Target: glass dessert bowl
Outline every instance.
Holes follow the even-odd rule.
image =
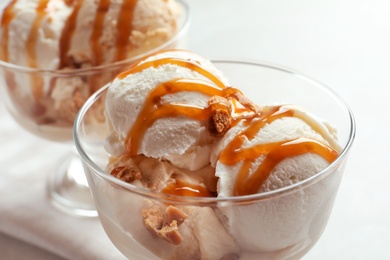
[[[341,149],[339,155],[330,165],[320,172],[304,180],[282,188],[251,195],[224,197],[207,197],[185,196],[157,192],[127,183],[111,175],[105,170],[111,157],[105,150],[107,134],[104,123],[87,120],[97,111],[104,111],[101,107],[107,92],[107,87],[102,88],[87,101],[78,114],[74,126],[74,138],[77,150],[79,151],[100,219],[107,234],[119,250],[130,259],[178,259],[184,255],[191,259],[299,259],[307,253],[319,239],[327,224],[344,170],[349,151],[355,137],[355,122],[349,107],[331,90],[322,84],[296,71],[264,63],[241,61],[217,60],[212,62],[229,79],[232,86],[237,87],[257,104],[267,105],[284,104],[292,104],[304,107],[318,116],[327,120],[338,131],[338,142]],[[158,231],[165,230],[164,234],[153,234],[148,223],[158,220],[160,214],[164,215]],[[178,225],[181,236],[177,242],[177,233],[171,231]],[[184,218],[177,210],[185,212]],[[156,208],[165,210],[156,213]]]
[[[146,36],[134,37],[135,41],[139,40],[137,47],[130,46],[130,51],[123,49],[119,43],[110,48],[118,48],[118,54],[112,62],[95,61],[101,57],[107,58],[112,50],[100,50],[95,41],[93,45],[96,50],[90,52],[97,55],[89,61],[76,61],[71,58],[63,58],[62,49],[76,48],[74,43],[66,42],[63,38],[69,39],[76,34],[77,22],[84,23],[80,17],[76,19],[77,14],[91,14],[86,10],[82,10],[83,1],[64,1],[63,6],[60,1],[40,1],[39,5],[47,3],[46,9],[38,6],[36,10],[37,16],[30,22],[34,24],[30,32],[30,41],[26,40],[25,52],[16,51],[21,44],[18,40],[23,41],[23,37],[12,37],[12,29],[23,30],[23,24],[12,24],[13,19],[22,19],[19,14],[12,14],[13,8],[23,10],[17,5],[24,5],[23,0],[6,3],[1,7],[8,7],[8,13],[4,12],[2,19],[0,31],[0,39],[5,39],[0,45],[0,88],[2,99],[11,115],[24,129],[33,134],[47,140],[69,144],[72,148],[58,167],[50,176],[48,186],[49,195],[54,205],[67,212],[73,214],[87,216],[93,216],[97,215],[86,179],[81,166],[79,157],[73,146],[72,128],[74,120],[79,109],[89,96],[108,82],[122,69],[128,66],[140,58],[163,49],[185,47],[186,43],[186,35],[189,24],[189,10],[187,4],[180,0],[175,1],[180,9],[178,13],[176,29],[169,37],[164,34],[161,39],[157,39],[159,35]],[[52,54],[50,48],[44,49],[45,40],[41,42],[37,40],[41,34],[38,24],[51,24],[52,16],[59,17],[64,15],[55,16],[67,3],[75,5],[73,13],[69,17],[62,36],[59,49],[57,56]],[[83,42],[88,42],[87,35],[82,35],[86,28],[80,28],[81,32],[77,34],[80,47],[76,55],[81,59],[86,59],[83,55]],[[54,59],[60,63],[61,69],[39,68],[44,65],[55,63]],[[102,121],[100,110],[95,112],[95,115],[89,118],[93,121]],[[97,24],[104,19],[104,15],[100,12],[95,19],[95,25],[100,28]],[[23,60],[22,56],[26,56],[26,65],[19,65],[11,62]],[[90,42],[94,36],[99,35],[99,29],[91,32]],[[127,6],[122,9],[130,8],[134,1],[127,1]],[[44,39],[48,42],[56,37],[52,35],[46,36],[50,39]],[[38,43],[34,46],[28,42],[33,42],[33,38]],[[26,21],[31,18],[27,14]],[[92,17],[86,17],[87,22]],[[122,18],[121,23],[127,23]],[[100,34],[105,34],[102,28]],[[103,48],[109,48],[102,43]],[[127,55],[120,55],[121,51]],[[122,28],[118,27],[118,33]],[[32,51],[35,46],[36,52]]]

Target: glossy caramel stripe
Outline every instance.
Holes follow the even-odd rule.
[[[204,76],[210,80],[220,88],[225,88],[225,85],[214,75],[203,68],[196,62],[192,60],[177,58],[164,58],[142,63],[135,66],[132,66],[118,75],[118,79],[122,79],[130,74],[134,74],[148,68],[152,67],[156,67],[168,64],[172,64],[186,68],[195,71]]]
[[[15,16],[14,9],[15,3],[16,5],[17,0],[12,0],[9,4],[4,10],[1,21],[1,26],[3,30],[0,45],[1,50],[0,53],[0,59],[4,61],[9,61],[8,45],[9,37],[9,25],[14,18]]]
[[[73,5],[74,4],[72,12],[69,16],[64,26],[60,39],[60,69],[72,65],[70,60],[68,56],[68,52],[70,48],[71,42],[77,23],[77,19],[79,11],[83,3],[83,0],[77,0],[79,1],[74,1]]]
[[[291,157],[307,153],[315,153],[326,159],[330,163],[336,159],[339,154],[332,148],[315,140],[302,138],[295,140],[290,140],[286,141],[255,145],[244,149],[242,145],[245,139],[252,140],[254,137],[265,125],[283,117],[290,117],[294,116],[294,111],[283,107],[276,107],[259,117],[250,121],[249,126],[234,138],[221,153],[219,160],[226,165],[233,165],[241,161],[244,162],[238,173],[234,190],[234,195],[245,195],[257,193],[261,186],[269,176],[276,165],[285,159]],[[251,176],[248,178],[253,162],[262,155],[266,157]]]
[[[261,114],[249,119],[241,119],[246,128],[234,137],[221,153],[218,160],[227,165],[233,165],[243,160],[243,163],[236,179],[234,190],[234,195],[245,195],[257,193],[261,186],[278,163],[287,158],[307,153],[312,153],[320,155],[330,163],[337,158],[338,153],[332,148],[315,140],[301,138],[294,140],[255,145],[248,148],[241,148],[245,140],[252,140],[265,125],[284,117],[292,117],[296,116],[312,126],[313,124],[307,121],[303,115],[296,115],[293,109],[281,106],[264,109]],[[235,93],[241,93],[239,90],[225,86],[217,77],[203,68],[195,61],[177,58],[164,58],[142,63],[138,62],[119,75],[118,79],[124,79],[127,75],[136,73],[148,68],[168,64],[175,64],[196,71],[212,81],[212,83],[201,80],[177,79],[162,83],[151,91],[146,98],[145,102],[132,128],[129,132],[125,142],[128,153],[132,156],[137,155],[139,145],[147,129],[152,126],[155,121],[161,118],[184,116],[197,120],[206,120],[211,112],[209,108],[197,107],[180,104],[161,104],[161,99],[164,95],[176,93],[182,91],[196,91],[209,96],[235,97]],[[162,192],[177,195],[204,196],[211,196],[211,193],[205,192],[203,188],[184,183],[167,187]],[[256,170],[250,175],[253,164],[259,156],[264,156],[264,160]],[[235,111],[244,112],[245,110],[234,107]]]
[[[255,160],[263,151],[261,150],[256,152],[252,151],[255,148],[249,149],[242,149],[241,147],[247,138],[250,142],[260,130],[263,127],[268,123],[269,125],[273,121],[280,118],[284,116],[293,116],[290,114],[284,113],[280,113],[280,107],[275,107],[265,112],[258,118],[255,118],[251,120],[246,121],[247,128],[235,136],[225,148],[221,152],[219,159],[221,162],[227,165],[234,165],[239,162],[245,159]]]
[[[118,34],[116,44],[116,49],[117,53],[116,57],[116,61],[124,60],[127,56],[127,48],[130,43],[129,39],[131,32],[133,28],[132,25],[135,7],[137,3],[137,0],[124,0],[122,4],[121,9],[119,13],[117,25],[117,30]]]
[[[207,108],[190,106],[178,104],[160,104],[161,99],[164,95],[176,93],[182,91],[194,91],[202,93],[209,96],[218,95],[222,95],[222,90],[206,82],[198,80],[179,79],[166,82],[159,85],[149,93],[137,118],[125,141],[128,153],[133,156],[137,155],[139,145],[147,129],[152,126],[155,121],[161,118],[183,116],[198,120],[206,120],[211,112],[206,109]]]
[[[101,64],[102,60],[102,54],[103,56],[102,50],[99,39],[100,39],[104,29],[104,23],[105,17],[109,9],[111,2],[110,0],[100,0],[98,6],[93,25],[93,30],[90,38],[90,42],[92,53],[91,61],[93,66],[97,66]]]
[[[257,148],[261,147],[266,153],[266,157],[252,175],[248,179],[249,172],[249,168],[244,166],[240,170],[235,185],[234,196],[254,194],[257,193],[272,171],[280,162],[288,158],[308,153],[318,154],[330,163],[331,163],[337,158],[338,154],[335,150],[315,140],[303,138],[299,138],[299,139],[282,142],[259,145]],[[252,165],[253,161],[251,160],[245,160],[245,163]]]
[[[45,17],[46,13],[46,8],[49,1],[50,0],[40,0],[36,8],[36,12],[37,16],[33,22],[32,27],[29,33],[26,43],[27,56],[28,62],[27,62],[29,67],[33,68],[37,68],[36,45],[38,34],[42,20]]]
[[[190,184],[182,180],[178,179],[175,182],[168,185],[164,188],[161,192],[165,194],[170,194],[178,196],[183,196],[204,197],[211,197],[215,195],[211,192],[205,187],[201,185],[194,184]]]
[[[32,68],[38,68],[36,48],[36,45],[38,34],[42,20],[46,14],[46,10],[49,0],[40,0],[36,8],[36,13],[37,15],[33,23],[26,42],[27,61],[27,65]],[[42,77],[33,73],[30,77],[32,92],[35,100],[39,100],[43,95],[44,81]]]

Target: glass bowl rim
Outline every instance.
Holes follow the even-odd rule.
[[[225,197],[193,197],[164,194],[133,185],[125,182],[112,176],[93,162],[83,149],[78,134],[82,119],[88,110],[94,103],[108,88],[109,83],[93,94],[84,104],[77,115],[74,123],[73,134],[75,146],[83,160],[98,176],[115,185],[141,196],[164,201],[173,202],[176,204],[205,205],[212,205],[219,203],[247,204],[257,201],[269,199],[284,195],[312,185],[321,180],[330,174],[345,160],[350,149],[354,141],[356,132],[356,124],[353,113],[348,105],[342,98],[326,85],[305,74],[293,69],[283,66],[272,64],[268,62],[250,60],[246,59],[212,59],[211,62],[216,65],[223,63],[257,66],[293,75],[301,78],[315,85],[323,90],[328,92],[346,111],[349,117],[350,130],[348,140],[336,160],[320,172],[304,180],[289,186],[274,190],[250,195]]]
[[[18,65],[14,64],[1,60],[0,61],[0,67],[7,69],[11,69],[18,72],[54,76],[63,76],[61,77],[93,74],[101,71],[114,70],[124,66],[129,65],[142,58],[151,55],[156,52],[160,51],[167,48],[171,44],[178,40],[188,31],[190,24],[191,19],[190,18],[191,14],[189,6],[186,0],[174,0],[179,3],[183,9],[183,22],[173,36],[166,41],[162,44],[148,51],[133,57],[115,62],[101,65],[83,68],[73,69],[46,69],[32,68]]]

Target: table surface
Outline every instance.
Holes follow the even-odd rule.
[[[233,0],[188,0],[192,13],[192,20],[188,38],[188,48],[208,58],[230,57],[244,59],[252,59],[275,63],[302,71],[324,83],[336,91],[351,107],[357,123],[357,133],[330,220],[324,234],[313,249],[303,259],[390,259],[390,251],[387,246],[390,241],[390,192],[389,185],[390,181],[388,152],[390,116],[386,113],[390,110],[386,105],[390,96],[390,0],[320,0],[314,1],[298,0],[294,1],[248,0],[241,1]],[[2,184],[1,176],[12,174],[20,169],[26,168],[36,160],[42,160],[38,153],[32,153],[36,146],[60,154],[62,146],[43,141],[25,132],[13,121],[0,103],[0,189]],[[28,256],[32,259],[57,259],[54,255],[18,240],[0,235],[0,249],[7,259],[19,259]],[[28,156],[27,160],[19,161],[20,156]],[[14,147],[23,147],[24,153],[20,154],[21,150]]]

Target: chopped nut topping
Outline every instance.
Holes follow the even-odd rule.
[[[211,113],[209,121],[209,131],[211,135],[218,136],[222,136],[230,129],[232,118],[231,114],[232,110],[232,106],[230,102],[226,99],[218,96],[214,96],[209,99],[208,103],[210,110],[211,108]]]
[[[144,220],[144,224],[147,230],[155,237],[163,239],[172,244],[177,245],[181,243],[183,239],[179,231],[178,227],[184,222],[187,217],[187,215],[179,209],[173,206],[168,206],[164,212],[159,208],[143,209],[142,214]]]
[[[152,209],[146,210],[145,208],[142,212],[142,215],[144,219],[144,224],[147,230],[155,237],[159,237],[159,231],[163,228],[164,222],[164,220],[162,212],[158,209]]]
[[[174,221],[177,221],[177,225],[179,226],[184,222],[187,217],[188,216],[179,209],[175,207],[170,205],[166,210],[166,216],[165,218],[167,223],[170,223]]]
[[[254,103],[248,98],[239,92],[237,92],[232,95],[239,103],[240,103],[245,107],[251,110],[257,115],[259,115],[261,112],[261,110],[259,106]]]
[[[137,165],[137,164],[134,159],[125,154],[122,155],[116,158],[111,158],[111,160],[108,167],[107,166],[107,170],[111,175],[128,183],[130,183],[136,180],[141,180],[143,177],[141,171]]]
[[[111,175],[112,175],[128,183],[130,183],[134,181],[134,180],[138,180],[142,178],[142,176],[140,170],[136,167],[132,167],[118,166],[111,171]]]

